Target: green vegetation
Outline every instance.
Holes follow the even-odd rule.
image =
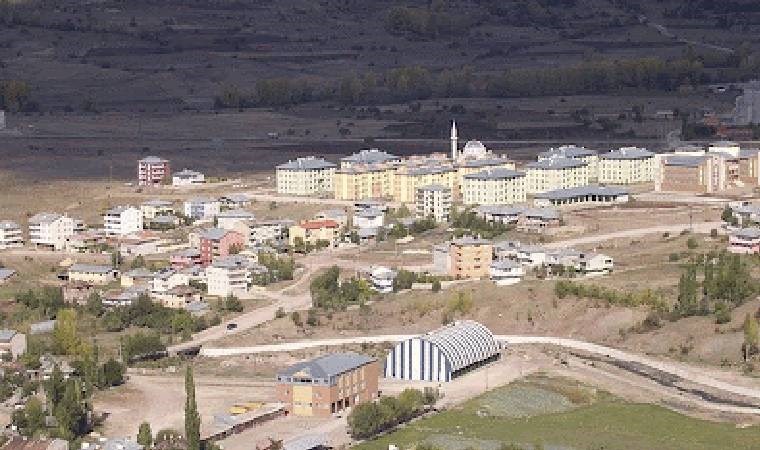
[[[253,278],[253,283],[262,286],[281,281],[291,280],[294,278],[295,266],[295,261],[289,257],[279,257],[275,254],[265,253],[259,253],[258,263],[267,268],[267,273],[263,274],[255,274]]]
[[[398,397],[382,397],[379,401],[360,404],[354,407],[348,417],[349,431],[354,438],[363,439],[374,436],[399,424],[407,421],[424,411],[425,406],[435,403],[436,398],[428,396],[420,390],[408,388],[401,392]]]
[[[394,223],[388,235],[388,236],[396,239],[403,238],[410,235],[418,235],[422,233],[436,228],[436,223],[434,219],[430,218],[423,219],[418,219],[412,222],[409,227],[408,227],[401,223]]]
[[[340,271],[337,266],[332,266],[328,270],[312,279],[310,285],[310,290],[313,301],[313,305],[317,308],[328,309],[344,309],[351,304],[362,304],[371,298],[373,293],[368,284],[365,280],[354,278],[343,280],[339,280]]]
[[[187,442],[187,450],[201,450],[200,431],[201,422],[199,413],[197,409],[195,394],[195,387],[192,367],[188,366],[186,369],[185,382],[186,397],[185,410],[185,435]]]
[[[392,7],[386,16],[385,27],[390,34],[405,35],[415,39],[434,39],[440,36],[452,36],[465,32],[470,22],[461,15],[444,12],[439,8],[424,8],[402,7]]]
[[[434,288],[437,282],[438,290],[440,290],[440,281],[448,278],[449,277],[444,277],[432,275],[425,273],[412,272],[404,269],[399,269],[396,277],[393,282],[393,291],[398,292],[406,289],[410,289],[414,283],[432,283]]]
[[[145,448],[150,448],[153,443],[153,439],[151,427],[148,422],[144,422],[140,424],[137,437],[137,443],[141,445]]]
[[[149,359],[164,355],[166,350],[166,346],[161,340],[160,336],[156,333],[145,334],[140,332],[132,335],[122,337],[122,357],[125,361],[130,362],[141,359]]]
[[[458,237],[466,235],[480,236],[485,239],[492,239],[504,234],[512,229],[511,226],[498,222],[490,222],[480,217],[473,210],[465,210],[461,212],[452,210],[451,215],[451,224],[455,228],[454,235]]]
[[[622,292],[611,288],[567,280],[560,280],[556,282],[554,290],[555,294],[558,298],[562,299],[570,295],[577,297],[601,300],[613,305],[618,305],[631,307],[638,306],[648,306],[658,310],[667,310],[667,305],[663,297],[658,293],[650,289],[646,289],[634,292]]]
[[[553,382],[534,378],[524,383],[517,383],[493,390],[466,403],[461,407],[416,421],[397,431],[357,446],[359,450],[385,450],[391,442],[406,450],[419,443],[439,448],[454,449],[494,447],[532,449],[538,443],[547,448],[626,450],[653,449],[688,450],[697,448],[705,450],[738,449],[749,449],[754,447],[760,438],[760,428],[756,426],[740,429],[731,424],[711,422],[687,417],[656,405],[628,403],[611,395],[564,380]]]

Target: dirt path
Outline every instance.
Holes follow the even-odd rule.
[[[582,245],[598,243],[614,239],[639,237],[651,234],[669,233],[676,234],[690,229],[690,224],[683,224],[665,225],[626,230],[610,233],[586,236],[577,238],[552,242],[544,245],[549,248],[555,248],[572,247]],[[691,230],[696,233],[708,233],[713,229],[721,229],[722,222],[717,221],[713,222],[707,222],[695,223],[691,225]]]

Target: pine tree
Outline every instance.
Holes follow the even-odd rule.
[[[195,388],[192,369],[189,365],[186,371],[185,383],[186,393],[185,416],[185,437],[187,441],[187,450],[200,450],[200,417],[197,408],[195,393]]]
[[[146,449],[150,448],[152,446],[153,442],[152,432],[150,424],[148,422],[144,422],[140,424],[138,433],[137,438],[137,443],[141,445]]]

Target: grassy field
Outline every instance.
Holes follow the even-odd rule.
[[[740,429],[731,424],[717,423],[690,418],[655,405],[628,403],[607,393],[566,380],[537,377],[497,389],[474,399],[457,408],[417,422],[385,437],[356,446],[360,450],[386,449],[391,443],[406,449],[417,443],[426,442],[447,450],[461,450],[468,448],[496,449],[502,443],[514,443],[529,449],[540,443],[546,449],[595,449],[618,450],[661,449],[757,449],[760,441],[760,427],[751,427]]]

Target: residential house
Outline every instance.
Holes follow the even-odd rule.
[[[27,344],[26,335],[10,329],[2,329],[0,332],[0,353],[5,354],[10,354],[13,360],[15,360],[26,352]]]
[[[332,220],[338,223],[340,227],[344,227],[348,226],[348,215],[346,211],[342,209],[330,209],[328,210],[324,210],[317,213],[314,218],[316,220]]]
[[[750,227],[746,228],[742,228],[729,235],[728,251],[732,253],[741,254],[756,254],[760,253],[760,228],[754,227]]]
[[[299,224],[291,226],[289,230],[288,242],[291,247],[298,247],[300,245],[308,244],[312,246],[318,246],[322,244],[333,247],[337,244],[340,230],[340,226],[336,221],[330,220],[312,220],[310,221],[304,221]]]
[[[184,202],[184,215],[194,220],[211,220],[221,212],[221,205],[218,200],[204,197],[195,197]]]
[[[141,210],[132,206],[118,206],[107,210],[103,217],[105,231],[108,236],[124,236],[129,234],[138,232],[143,230],[143,216]]]
[[[208,295],[213,296],[225,297],[230,295],[241,296],[245,296],[249,291],[252,280],[250,269],[250,263],[248,259],[240,255],[235,255],[216,259],[211,265],[206,268],[207,289]]]
[[[23,233],[20,226],[15,222],[6,220],[4,221],[0,221],[0,250],[23,247],[24,242]]]
[[[105,230],[87,230],[76,232],[66,238],[65,251],[80,253],[97,253],[102,252],[107,245],[108,238],[106,235]]]
[[[167,243],[164,239],[158,236],[155,232],[149,231],[144,231],[124,236],[119,243],[119,250],[122,255],[144,256],[164,253],[165,247]]]
[[[259,220],[249,225],[248,230],[248,243],[249,247],[271,246],[276,248],[280,248],[288,244],[289,238],[289,228],[294,225],[294,221],[287,219],[276,219],[274,220]]]
[[[353,225],[358,228],[375,228],[375,229],[383,227],[384,223],[384,214],[381,210],[373,209],[365,209],[354,214],[353,219]]]
[[[589,252],[590,253],[583,252],[580,256],[577,268],[577,271],[588,276],[594,276],[611,273],[613,269],[614,263],[613,258],[604,254]]]
[[[522,280],[525,274],[523,267],[518,263],[509,259],[492,261],[489,268],[489,276],[496,284],[502,286],[515,284]]]
[[[187,285],[180,285],[172,288],[165,292],[161,293],[156,296],[163,306],[170,308],[181,309],[186,309],[188,305],[189,305],[203,301],[202,293],[199,290]]]
[[[219,228],[212,228],[203,231],[199,236],[200,263],[205,266],[209,264],[216,258],[228,256],[235,253],[239,253],[246,245],[245,237],[240,233]]]
[[[121,307],[130,306],[142,296],[146,295],[150,295],[149,287],[138,285],[133,286],[122,290],[111,290],[104,293],[102,300],[102,304],[107,307]]]
[[[276,394],[278,401],[284,403],[291,414],[298,416],[328,417],[358,404],[373,401],[378,397],[378,382],[381,370],[378,361],[374,358],[354,353],[333,353],[293,365],[277,373]]]
[[[552,208],[525,208],[518,220],[517,225],[518,230],[532,232],[540,232],[547,228],[558,226],[560,225],[561,221],[560,215],[558,211]]]
[[[86,305],[91,295],[99,293],[99,290],[95,288],[95,285],[91,283],[82,281],[70,281],[62,287],[62,292],[64,303],[76,305]]]
[[[137,285],[145,285],[149,284],[154,277],[154,273],[144,267],[140,267],[122,273],[120,279],[120,285],[126,288],[131,287]]]
[[[451,244],[449,243],[435,244],[432,249],[433,271],[437,274],[444,275],[448,275],[452,272],[451,255]]]
[[[244,208],[250,206],[252,202],[251,198],[247,194],[241,193],[234,193],[225,195],[219,198],[220,201],[223,206],[229,209],[237,209]]]
[[[533,245],[521,245],[517,250],[517,261],[520,265],[528,267],[539,267],[546,264],[547,256],[547,251],[544,247]]]
[[[205,183],[205,176],[203,173],[186,169],[182,170],[182,171],[174,173],[172,177],[172,186],[179,187],[184,187],[191,186],[200,185]]]
[[[438,223],[449,222],[452,205],[452,193],[451,189],[440,185],[428,185],[417,188],[417,194],[415,200],[415,209],[416,217],[421,218],[426,218],[431,217]]]
[[[178,269],[202,265],[200,249],[191,248],[189,249],[180,250],[170,254],[170,266],[174,269]]]
[[[289,161],[276,167],[276,181],[277,191],[279,194],[302,195],[307,195],[328,194],[333,192],[333,178],[335,174],[336,165],[321,158],[310,157]]]
[[[170,179],[171,174],[170,165],[168,160],[153,156],[149,156],[138,161],[138,184],[141,186],[155,186],[163,184],[166,181]]]
[[[95,285],[106,285],[117,280],[119,277],[119,270],[111,266],[87,264],[75,264],[68,268],[68,279],[69,281],[89,283]]]
[[[394,281],[397,275],[397,272],[389,268],[381,266],[371,268],[369,272],[369,282],[374,290],[380,293],[389,293],[393,292],[393,287]]]
[[[84,226],[82,222],[64,215],[53,213],[40,213],[33,216],[29,219],[29,231],[30,243],[39,249],[40,247],[59,251],[65,249],[67,238],[80,231],[84,231]]]
[[[488,277],[490,273],[490,267],[493,257],[493,247],[490,241],[472,237],[462,237],[451,242],[450,253],[451,261],[450,272],[449,274],[457,279],[482,278]]]

